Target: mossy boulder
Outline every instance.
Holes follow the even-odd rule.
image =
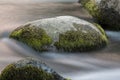
[[[23,27],[22,26],[16,29],[10,34],[10,38],[13,38],[24,43],[28,45],[36,50],[41,51],[47,50],[47,47],[50,46],[51,42],[52,44],[52,40],[51,37],[49,37],[45,30],[44,30],[41,28],[33,26],[33,25],[28,24]]]
[[[52,40],[52,44],[49,46],[53,48],[55,47],[59,50],[69,51],[71,52],[78,51],[82,51],[95,50],[105,46],[108,42],[106,35],[106,34],[102,28],[97,24],[93,24],[81,19],[77,18],[78,17],[68,16],[61,16],[59,17],[45,19],[41,19],[36,21],[30,22],[17,29],[11,33],[10,37],[15,39],[19,40],[28,44],[29,42],[31,45],[31,42],[28,38],[28,41],[26,35],[32,38],[30,39],[35,39],[37,38],[39,42],[39,40],[38,37],[33,37],[33,36],[31,37],[31,35],[35,33],[35,34],[39,36],[41,34],[40,32],[36,34],[36,30],[40,28],[41,29],[47,33],[44,33],[47,38],[45,37],[44,44],[47,44],[45,43],[46,41],[48,45],[49,43],[50,44]],[[32,45],[33,47],[36,46],[36,48],[39,47],[37,43],[38,42],[32,42],[33,45]],[[28,28],[31,28],[31,26],[34,26],[35,30],[30,29]],[[29,29],[29,30],[30,33],[26,32]],[[25,31],[24,33],[23,30],[25,30]]]
[[[7,66],[2,72],[0,76],[0,80],[69,80],[67,79],[66,79],[57,74],[57,73],[50,68],[44,63],[36,59],[31,58],[27,58],[22,60],[21,60],[15,63],[13,63]]]
[[[67,31],[64,33],[60,34],[59,39],[59,41],[54,43],[56,44],[55,45],[57,48],[58,49],[71,52],[75,51],[73,52],[89,51],[98,49],[103,47],[108,44],[107,43],[107,41],[108,43],[105,32],[104,31],[98,24],[93,24],[97,27],[99,27],[97,28],[101,31],[102,35],[98,34],[100,33],[95,31],[97,30],[92,29],[90,26],[86,25],[83,25],[75,24],[73,25],[75,26],[77,30],[73,30]]]
[[[120,23],[119,25],[120,19],[120,0],[79,0],[79,1],[89,12],[103,27],[103,28],[113,30],[120,30]]]

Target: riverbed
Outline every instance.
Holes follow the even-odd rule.
[[[52,17],[69,15],[78,17],[82,19],[89,20],[87,21],[93,22],[92,18],[85,9],[83,9],[81,5],[75,1],[72,0],[68,2],[64,0],[63,1],[65,2],[40,2],[37,0],[33,2],[33,0],[22,2],[15,2],[15,0],[8,0],[10,1],[4,0],[0,0],[0,71],[2,71],[6,65],[7,65],[12,62],[17,61],[23,58],[28,57],[32,57],[37,58],[48,64],[49,66],[55,70],[60,74],[65,77],[71,78],[73,80],[116,80],[120,78],[120,68],[120,32],[112,31],[108,31],[106,30],[109,40],[109,44],[105,48],[98,51],[79,53],[65,53],[53,52],[53,51],[41,53],[35,51],[26,45],[15,40],[11,39],[8,38],[11,31],[23,24],[27,22],[39,19]]]

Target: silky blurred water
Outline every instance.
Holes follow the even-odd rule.
[[[14,0],[0,0],[0,71],[2,71],[6,65],[7,65],[12,62],[17,61],[23,58],[28,57],[32,57],[37,58],[43,61],[63,76],[66,77],[70,78],[73,80],[118,80],[120,75],[120,32],[110,31],[106,31],[107,34],[110,41],[107,47],[101,50],[92,52],[80,53],[62,53],[51,51],[42,53],[38,52],[35,51],[26,45],[15,40],[7,38],[9,37],[10,32],[22,24],[26,23],[27,22],[43,18],[53,17],[58,16],[69,15],[76,16],[78,17],[92,22],[92,18],[88,13],[87,11],[82,8],[80,4],[77,3],[77,0],[29,0],[22,0],[18,1]],[[60,1],[62,2],[57,2],[55,3],[49,1],[51,1]],[[47,1],[44,3],[40,1],[42,1]]]
[[[0,0],[1,4],[2,2],[5,3],[28,3],[41,2],[77,2],[79,0],[18,0],[20,1],[12,0]]]

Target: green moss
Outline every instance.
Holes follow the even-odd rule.
[[[107,35],[106,34],[103,28],[98,24],[97,23],[93,23],[100,31],[103,35]]]
[[[9,65],[2,71],[0,76],[0,80],[69,80],[71,79],[64,78],[62,77],[52,69],[50,68],[44,63],[36,59],[32,58],[27,58],[16,62]]]
[[[40,51],[45,50],[47,49],[45,47],[50,45],[52,42],[52,40],[47,34],[44,30],[38,27],[36,27],[30,24],[27,25],[23,27],[20,27],[15,30],[10,34],[10,38],[13,38],[17,40],[25,43],[30,46],[36,50]]]
[[[76,26],[75,26],[77,30],[75,31],[76,30],[71,30],[59,35],[59,41],[55,42],[55,44],[54,44],[58,50],[62,50],[70,52],[77,51],[75,52],[84,51],[88,51],[98,49],[104,47],[106,44],[107,46],[107,43],[108,41],[104,31],[100,26],[97,26],[100,30],[103,35],[100,35],[99,32],[97,32],[93,29],[86,26],[82,27],[79,27],[83,25],[80,25],[80,26],[76,24]],[[88,32],[83,32],[85,30]]]
[[[98,19],[102,18],[100,16],[100,11],[98,7],[95,2],[95,0],[87,0],[83,1],[83,0],[82,1],[83,6],[87,9],[92,16]]]
[[[96,19],[99,24],[101,24],[104,29],[112,30],[116,30],[119,31],[120,29],[120,23],[119,25],[120,19],[118,17],[120,16],[119,12],[116,11],[112,8],[103,8],[100,6],[105,6],[105,3],[107,5],[106,1],[101,1],[101,3],[99,3],[104,5],[97,5],[96,1],[95,3],[96,0],[80,0],[80,3],[84,6],[82,7],[86,7],[85,8],[94,18],[95,19]]]
[[[2,72],[0,76],[0,80],[55,80],[53,75],[49,73],[47,73],[41,69],[41,70],[35,67],[33,67],[29,65],[30,66],[26,66],[19,68],[16,67],[12,64],[11,64],[5,68]]]
[[[107,44],[108,44],[108,40],[107,35],[103,28],[98,24],[97,23],[93,23],[100,31],[102,34],[102,41],[103,39],[106,43]]]

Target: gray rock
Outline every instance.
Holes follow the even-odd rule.
[[[22,60],[21,60],[11,64],[5,68],[1,74],[0,79],[1,80],[12,80],[16,78],[21,78],[17,80],[23,80],[21,79],[28,80],[35,80],[33,79],[38,80],[68,80],[62,77],[58,74],[52,69],[46,65],[46,64],[39,60],[31,58],[27,58]],[[7,73],[11,73],[12,74],[7,74]],[[24,75],[22,74],[23,72],[24,74]],[[35,71],[37,70],[38,72]],[[32,73],[30,72],[33,71]],[[40,76],[42,77],[37,77]],[[37,75],[34,75],[35,74]]]
[[[38,21],[28,22],[28,23],[23,25],[19,28],[15,30],[11,33],[10,37],[20,40],[22,39],[23,42],[23,38],[27,38],[26,37],[20,37],[26,34],[24,33],[26,32],[27,37],[32,37],[29,34],[32,30],[28,33],[28,30],[26,31],[22,31],[21,29],[26,30],[24,29],[27,25],[27,27],[32,27],[34,26],[36,28],[40,28],[44,30],[52,39],[53,42],[52,42],[51,46],[54,46],[54,44],[57,48],[57,50],[60,46],[57,44],[55,44],[60,42],[58,41],[61,41],[61,39],[64,35],[66,35],[67,32],[69,32],[68,36],[65,36],[69,38],[69,37],[71,30],[74,33],[69,40],[73,38],[77,38],[72,42],[75,42],[75,43],[72,43],[72,45],[70,45],[71,46],[75,48],[75,47],[81,51],[84,49],[82,47],[86,48],[87,47],[88,49],[94,47],[100,47],[104,45],[105,46],[107,42],[107,38],[105,33],[103,29],[98,25],[95,25],[84,20],[80,19],[76,17],[70,16],[62,16],[58,17],[45,19],[36,20]],[[68,42],[68,44],[64,44],[64,42],[63,41],[63,44],[63,46],[62,45],[61,47],[63,51],[65,49],[62,47],[67,45],[69,46],[69,43],[71,44],[71,41],[70,42],[68,41],[64,40],[66,41],[65,42]],[[33,33],[30,34],[33,34],[37,31],[33,31]],[[70,51],[74,51],[70,47],[71,50]],[[34,37],[33,37],[31,38],[36,38]],[[77,41],[79,42],[77,43],[76,43]],[[78,50],[74,50],[76,51],[78,51]],[[17,36],[16,34],[17,32]],[[30,44],[29,42],[28,44]]]
[[[80,3],[91,13],[93,17],[97,19],[101,25],[105,28],[115,30],[120,30],[120,22],[119,24],[120,20],[120,0],[80,0]]]
[[[101,36],[102,34],[99,29],[92,24],[84,20],[80,19],[76,17],[70,16],[61,16],[59,17],[51,18],[36,20],[38,21],[29,22],[26,24],[21,26],[24,26],[28,24],[30,24],[43,29],[46,31],[49,36],[51,36],[54,41],[58,41],[59,39],[59,34],[64,33],[67,31],[71,30],[75,30],[76,32],[77,28],[76,29],[75,24],[78,25],[82,25],[78,27],[88,27],[96,31],[97,34],[98,32]],[[87,34],[87,29],[83,29],[82,31],[83,33],[86,32]]]

